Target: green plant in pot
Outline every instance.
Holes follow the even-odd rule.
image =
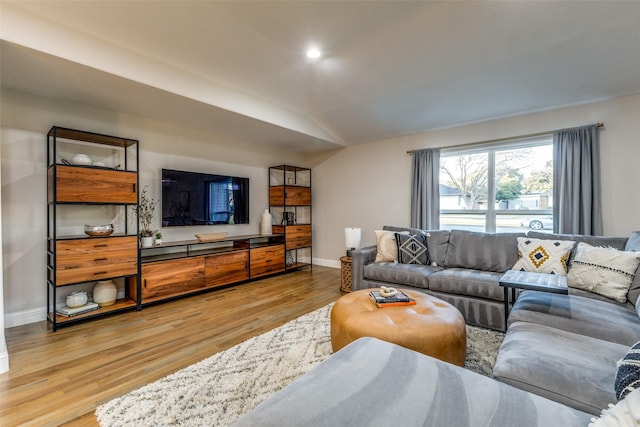
[[[148,185],[143,188],[143,189],[140,195],[138,210],[138,218],[140,225],[140,235],[143,247],[152,246],[153,242],[153,237],[156,232],[152,227],[153,218],[155,209],[159,201],[149,197],[148,192]]]

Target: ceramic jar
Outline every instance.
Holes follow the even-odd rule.
[[[66,297],[66,303],[67,307],[72,308],[81,307],[86,304],[88,300],[86,292],[82,291],[75,291]]]
[[[115,303],[117,295],[117,287],[112,280],[106,280],[102,281],[98,281],[93,290],[93,301],[101,307],[109,306]]]
[[[92,163],[91,159],[88,155],[84,154],[76,154],[72,159],[72,163],[75,165],[79,165],[88,166],[92,165]]]

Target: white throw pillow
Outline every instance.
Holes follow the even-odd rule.
[[[395,238],[396,231],[376,230],[374,232],[376,237],[377,245],[377,253],[375,262],[398,262],[398,251],[396,237]],[[409,232],[398,232],[398,234],[409,234]]]
[[[567,275],[567,262],[571,251],[575,243],[574,241],[560,240],[535,239],[526,237],[517,237],[519,258],[513,266],[512,270],[563,275]]]
[[[572,262],[567,279],[568,286],[592,292],[615,300],[621,303],[627,302],[627,294],[640,262],[640,252],[622,251],[612,248],[596,247],[583,243],[579,243],[575,257]]]
[[[615,405],[611,404],[608,408],[603,410],[599,418],[592,418],[589,427],[634,427],[640,425],[640,389],[636,389],[631,392],[622,400]]]

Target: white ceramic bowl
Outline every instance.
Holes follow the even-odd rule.
[[[83,306],[87,303],[88,299],[86,291],[75,291],[66,297],[66,305],[70,308],[74,308]]]
[[[84,154],[76,154],[72,159],[72,163],[75,165],[79,165],[88,166],[92,165],[92,163],[91,159],[88,155]]]

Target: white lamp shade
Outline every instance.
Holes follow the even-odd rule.
[[[345,247],[348,249],[354,249],[360,247],[361,239],[361,228],[345,228]]]

